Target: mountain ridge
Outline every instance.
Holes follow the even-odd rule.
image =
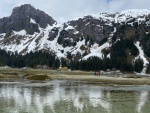
[[[86,16],[60,24],[51,17],[42,11],[36,9],[32,6],[28,4],[20,6],[14,9],[11,16],[0,19],[0,48],[7,51],[16,52],[23,55],[32,52],[40,51],[40,50],[54,53],[59,58],[64,58],[68,59],[68,56],[71,55],[73,59],[78,60],[76,61],[82,60],[86,60],[91,57],[94,56],[98,57],[102,59],[107,58],[111,59],[115,56],[114,60],[116,61],[120,56],[116,56],[116,51],[121,51],[118,49],[121,45],[118,43],[122,43],[124,44],[122,52],[127,55],[122,56],[129,64],[140,58],[143,59],[143,64],[146,69],[149,63],[149,59],[150,55],[146,52],[150,50],[149,44],[150,42],[149,38],[144,38],[149,35],[150,29],[150,10],[145,9],[141,10],[136,9],[123,11],[119,13],[100,13],[97,15],[90,15]],[[16,23],[12,27],[11,23],[13,22],[11,18],[16,19],[15,21]],[[22,25],[22,22],[25,22],[25,24]],[[147,47],[144,46],[146,42]],[[117,44],[118,47],[114,49]],[[25,15],[21,14],[25,12]],[[17,22],[16,21],[18,17],[19,18]],[[20,25],[19,21],[22,21]],[[128,47],[129,43],[131,47]],[[141,72],[145,73],[144,71]]]

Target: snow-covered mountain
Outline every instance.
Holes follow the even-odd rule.
[[[107,57],[110,58],[111,48],[116,42],[123,38],[128,39],[132,38],[135,45],[139,50],[140,52],[138,56],[134,56],[133,60],[139,57],[144,59],[144,66],[148,65],[148,55],[145,55],[141,45],[140,43],[143,38],[144,37],[149,34],[150,30],[150,10],[145,9],[141,10],[136,9],[123,11],[114,13],[108,12],[103,12],[99,14],[95,15],[95,14],[90,15],[77,19],[69,21],[63,24],[60,24],[51,17],[42,11],[39,10],[28,4],[26,4],[19,7],[14,8],[12,13],[9,17],[5,17],[0,20],[0,49],[3,49],[7,51],[16,52],[23,55],[32,51],[36,51],[41,50],[47,51],[55,53],[59,57],[67,57],[68,53],[70,53],[74,56],[81,56],[77,59],[86,59],[92,56],[97,56],[101,58]]]

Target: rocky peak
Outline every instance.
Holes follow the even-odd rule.
[[[47,24],[52,25],[56,22],[55,20],[44,12],[39,10],[40,9],[35,9],[34,7],[29,4],[24,4],[26,5],[22,5],[18,7],[14,8],[12,13],[11,16],[0,19],[0,33],[6,33],[14,31],[19,31],[25,29],[29,34],[33,34],[33,32],[37,32],[39,31],[38,26],[38,25],[43,28],[46,28]]]
[[[22,5],[19,7],[14,8],[12,13],[11,16],[12,21],[18,21],[20,18],[27,18],[31,17],[32,19],[32,17],[36,11],[36,9],[32,6],[28,4],[24,4],[26,5]],[[16,19],[17,19],[18,20],[16,20]]]
[[[21,18],[21,19],[26,18],[31,18],[35,20],[42,28],[44,28],[48,25],[46,24],[50,24],[51,25],[55,23],[55,20],[44,12],[39,10],[40,9],[35,9],[34,7],[29,4],[24,4],[26,5],[22,5],[19,7],[14,8],[12,13],[11,15],[12,19],[16,19],[14,20],[18,19],[17,20]]]

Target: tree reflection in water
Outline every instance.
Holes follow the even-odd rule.
[[[14,83],[10,84],[6,83],[0,83],[0,113],[20,113],[24,112],[33,113],[84,113],[115,113],[117,112],[122,113],[126,113],[126,111],[134,113],[142,113],[143,106],[144,107],[148,105],[146,104],[150,104],[150,100],[148,100],[149,94],[149,93],[150,92],[141,90],[139,95],[137,95],[136,87],[135,86],[133,92],[131,88],[130,91],[125,91],[124,93],[124,89],[128,89],[123,87],[116,89],[116,87],[110,86],[102,86],[82,85],[69,83],[66,81],[50,81],[52,82],[34,83]],[[144,113],[148,113],[150,112],[150,108],[149,108],[143,112]],[[136,101],[134,100],[139,99]]]

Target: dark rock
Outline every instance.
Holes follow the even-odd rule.
[[[54,37],[55,39],[58,34],[59,29],[55,27],[49,32],[49,36],[48,40],[52,41],[53,39],[54,41]]]
[[[39,32],[38,25],[43,28],[46,28],[47,24],[51,25],[55,23],[56,22],[53,18],[49,16],[45,13],[44,12],[34,8],[34,7],[29,4],[24,4],[26,5],[22,5],[19,7],[14,8],[12,13],[11,16],[2,18],[1,20],[0,18],[0,33],[3,33],[12,32],[12,30],[17,31],[19,31],[24,29],[28,32],[26,33],[33,34],[35,32]],[[32,19],[36,22],[34,23],[30,23],[31,19]]]
[[[105,37],[109,37],[109,35],[114,29],[114,27],[107,25],[105,24],[108,22],[105,22],[101,19],[96,19],[91,16],[87,16],[83,18],[80,18],[77,20],[70,21],[64,24],[64,30],[61,31],[60,34],[58,41],[59,44],[64,44],[65,42],[71,44],[73,46],[74,43],[69,42],[68,39],[68,38],[72,38],[73,41],[78,42],[79,40],[80,39],[84,37],[87,41],[91,40],[92,43],[98,43],[102,41]],[[75,29],[69,29],[65,30],[68,26],[71,26]],[[74,33],[77,31],[79,33]]]

